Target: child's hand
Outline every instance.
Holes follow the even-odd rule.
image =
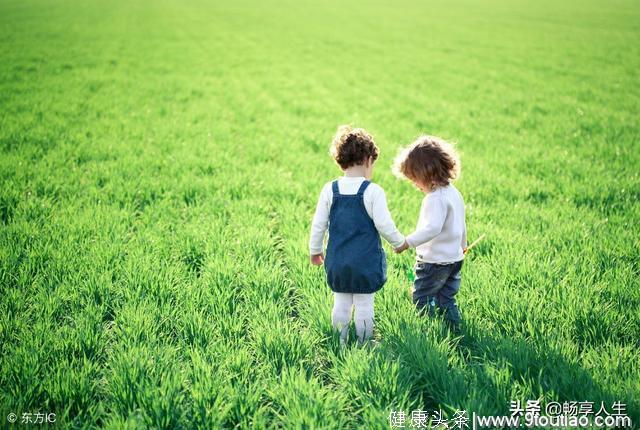
[[[322,253],[314,255],[312,255],[310,257],[311,264],[314,265],[318,266],[323,264],[324,260],[324,257]]]
[[[403,252],[404,251],[409,248],[409,244],[405,241],[400,247],[394,249],[394,252],[399,254]]]

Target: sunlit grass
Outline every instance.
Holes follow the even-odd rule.
[[[640,399],[639,136],[640,7],[633,1],[550,2],[466,1],[335,2],[179,1],[52,2],[11,0],[0,3],[0,402],[3,422],[9,412],[55,412],[59,426],[70,428],[387,428],[390,410],[441,409],[450,416],[458,408],[482,414],[506,414],[510,400],[625,402],[634,422],[640,422]],[[459,143],[464,172],[457,185],[465,197],[470,240],[487,233],[465,262],[459,304],[466,323],[463,338],[452,337],[438,322],[417,319],[407,294],[413,255],[389,255],[389,282],[376,297],[377,347],[361,349],[352,343],[342,350],[330,324],[331,294],[321,271],[307,263],[309,225],[321,186],[340,174],[326,152],[333,132],[343,122],[368,128],[382,150],[373,179],[385,188],[393,216],[404,233],[414,228],[422,195],[392,175],[389,167],[397,149],[425,131]]]

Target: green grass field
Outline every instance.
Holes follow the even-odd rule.
[[[6,422],[7,413],[54,412],[61,428],[390,428],[390,410],[442,409],[450,418],[458,408],[481,414],[506,414],[511,400],[582,401],[626,403],[629,416],[640,426],[640,115],[640,4],[636,1],[464,0],[334,1],[58,1],[0,1],[0,427],[29,427]],[[457,185],[465,197],[470,240],[488,234],[465,262],[459,305],[466,322],[463,339],[450,336],[438,321],[419,320],[407,295],[414,254],[394,255],[388,245],[389,281],[376,298],[377,349],[362,349],[353,344],[341,352],[330,322],[332,298],[322,269],[309,265],[307,236],[321,185],[341,174],[327,153],[331,138],[342,122],[368,129],[381,149],[373,179],[384,188],[397,225],[406,234],[415,227],[422,194],[390,173],[397,149],[424,132],[458,142],[463,174]]]

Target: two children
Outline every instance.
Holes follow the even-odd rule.
[[[463,198],[450,181],[458,176],[461,164],[451,145],[435,137],[423,136],[402,152],[396,160],[394,169],[397,175],[408,179],[425,193],[416,230],[405,238],[397,229],[387,207],[385,193],[381,187],[371,182],[374,164],[379,152],[372,137],[363,129],[341,126],[331,145],[331,154],[344,173],[343,177],[325,184],[320,194],[312,224],[310,242],[311,264],[324,265],[328,284],[334,293],[332,324],[340,333],[341,344],[346,342],[353,306],[357,340],[361,344],[372,337],[374,322],[374,295],[386,283],[386,257],[380,241],[380,235],[399,253],[411,247],[417,250],[416,275],[412,300],[421,313],[435,314],[436,304],[444,313],[446,320],[456,328],[461,321],[454,297],[460,287],[460,275],[466,243],[466,233]],[[329,236],[325,257],[323,250],[323,240],[328,228]]]

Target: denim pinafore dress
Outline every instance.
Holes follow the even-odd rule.
[[[332,183],[333,198],[329,216],[329,237],[324,265],[328,284],[333,292],[367,294],[375,292],[382,288],[387,278],[387,267],[386,256],[382,246],[380,236],[372,219],[367,212],[364,205],[363,195],[370,181],[363,181],[356,195],[344,195],[339,193],[337,180]]]

